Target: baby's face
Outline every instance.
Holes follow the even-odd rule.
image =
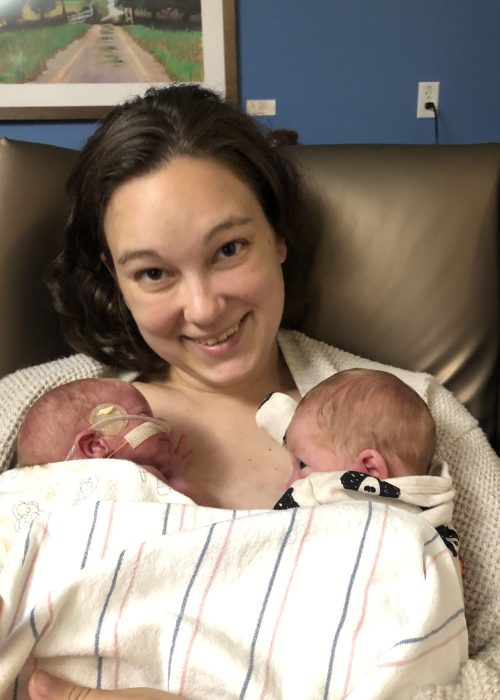
[[[153,417],[149,404],[144,400],[137,400],[123,405],[128,415],[136,415],[143,416],[144,420],[133,418],[127,419],[127,424],[117,435],[107,437],[112,450],[117,450],[116,458],[129,460],[141,465],[151,466],[159,470],[166,466],[168,455],[169,436],[167,424],[164,431],[159,431],[156,425],[148,424],[148,418]]]
[[[296,411],[290,423],[286,433],[285,445],[292,459],[295,478],[303,478],[313,472],[341,471],[349,467],[345,462],[345,455],[332,444],[332,439],[318,425],[315,406],[311,404]]]
[[[125,442],[124,446],[120,448],[116,455],[117,458],[129,460],[141,465],[150,466],[160,470],[166,466],[168,453],[169,441],[169,436],[166,430],[162,432],[156,432],[152,435],[148,435],[147,429],[143,432],[144,438],[138,445],[133,446],[125,441],[125,435],[135,429],[145,425],[138,420],[134,419],[130,419],[127,427],[120,437],[121,443]],[[144,420],[147,421],[146,415]]]

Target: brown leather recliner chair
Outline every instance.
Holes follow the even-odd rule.
[[[312,270],[312,297],[303,331],[357,354],[393,365],[430,372],[454,393],[479,420],[496,449],[500,447],[500,425],[498,415],[499,373],[499,320],[498,263],[500,144],[450,146],[331,145],[290,147],[286,151],[299,165],[314,192],[314,228],[319,225],[322,232]],[[57,248],[57,236],[65,209],[64,184],[76,152],[51,146],[2,139],[0,143],[1,242],[0,247],[0,376],[27,365],[45,361],[68,353],[41,282],[42,270]]]

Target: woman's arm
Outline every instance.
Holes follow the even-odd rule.
[[[29,695],[31,700],[182,700],[182,696],[159,690],[144,688],[135,688],[115,690],[104,690],[92,689],[79,686],[39,670],[34,672],[29,683]]]

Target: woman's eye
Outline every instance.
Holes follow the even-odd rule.
[[[142,276],[147,279],[153,281],[158,281],[162,276],[162,270],[158,268],[152,268],[142,272]]]
[[[156,283],[165,280],[169,276],[167,271],[163,269],[159,268],[149,268],[145,269],[139,270],[133,275],[139,282],[152,283]]]
[[[221,246],[217,252],[217,258],[220,259],[231,258],[238,254],[242,249],[244,245],[243,241],[233,240],[228,242]]]

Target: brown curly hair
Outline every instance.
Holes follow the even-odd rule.
[[[47,278],[55,309],[60,315],[64,335],[72,348],[113,366],[150,372],[165,366],[165,362],[152,351],[142,338],[132,317],[125,305],[112,273],[102,260],[111,261],[103,224],[107,206],[115,190],[127,181],[156,171],[177,156],[210,157],[227,167],[251,187],[276,235],[286,241],[289,253],[283,267],[286,295],[283,323],[284,327],[296,327],[305,309],[304,284],[308,273],[307,251],[311,249],[310,236],[304,236],[306,211],[300,178],[290,162],[267,142],[266,136],[253,119],[225,101],[216,93],[196,85],[174,85],[151,90],[113,109],[81,150],[67,186],[70,203],[70,212],[64,229],[62,250],[49,268]]]

